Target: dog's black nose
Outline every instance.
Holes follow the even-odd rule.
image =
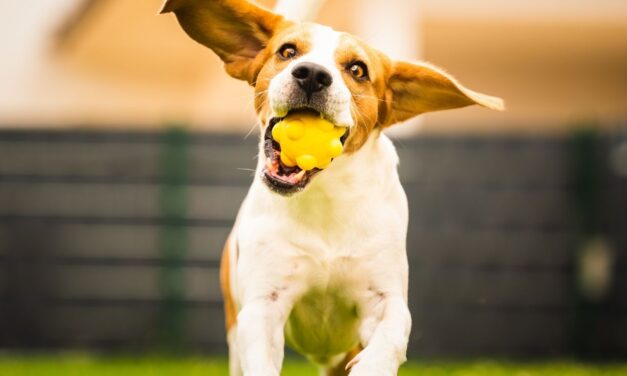
[[[309,99],[313,93],[317,92],[331,85],[333,81],[331,74],[326,68],[318,64],[305,62],[299,64],[290,72]]]

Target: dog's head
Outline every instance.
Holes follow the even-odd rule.
[[[271,139],[270,132],[273,126],[290,112],[307,110],[316,112],[334,124],[349,129],[341,141],[345,143],[344,153],[351,153],[359,149],[373,132],[426,112],[457,108],[475,104],[498,110],[503,108],[503,100],[469,90],[443,71],[426,64],[394,61],[352,35],[335,31],[328,27],[312,23],[294,23],[244,0],[167,0],[161,12],[174,12],[183,28],[192,38],[213,50],[224,61],[226,72],[235,78],[246,81],[255,88],[255,105],[264,137],[262,156],[267,162],[263,172],[264,181],[274,190],[283,194],[289,194],[304,188],[319,170],[303,172],[297,167],[287,167],[280,163],[278,156],[279,145]]]

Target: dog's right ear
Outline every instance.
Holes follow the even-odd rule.
[[[267,43],[279,26],[285,22],[282,17],[269,11],[244,0],[166,0],[160,13],[174,12],[181,26],[191,38],[213,50],[224,62],[227,73],[238,79],[245,80],[251,84],[255,81],[257,72],[253,68],[253,62],[257,56],[265,47]]]

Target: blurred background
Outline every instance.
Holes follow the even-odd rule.
[[[202,353],[221,356],[226,352],[218,274],[220,249],[252,178],[256,152],[256,126],[250,87],[225,75],[219,59],[184,34],[172,14],[157,16],[162,0],[25,0],[6,3],[0,16],[0,258],[0,350]],[[409,353],[413,359],[463,359],[474,358],[627,360],[627,2],[619,0],[474,0],[326,0],[315,20],[360,36],[393,56],[425,60],[444,68],[471,89],[506,98],[508,110],[500,114],[476,107],[432,114],[392,131],[401,157],[400,173],[411,205],[408,250],[410,262],[410,303],[414,321]],[[259,1],[272,8],[275,1]]]

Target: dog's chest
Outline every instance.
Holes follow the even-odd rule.
[[[335,160],[330,168],[317,176],[306,191],[289,198],[281,197],[273,193],[257,179],[251,189],[238,218],[238,237],[241,248],[240,258],[249,266],[246,270],[258,272],[261,264],[267,261],[272,273],[267,278],[292,274],[309,287],[337,284],[353,289],[355,283],[366,284],[368,276],[373,276],[397,267],[399,256],[404,256],[404,249],[407,220],[407,202],[396,172],[398,158],[391,142],[385,137],[374,137],[358,152]]]

